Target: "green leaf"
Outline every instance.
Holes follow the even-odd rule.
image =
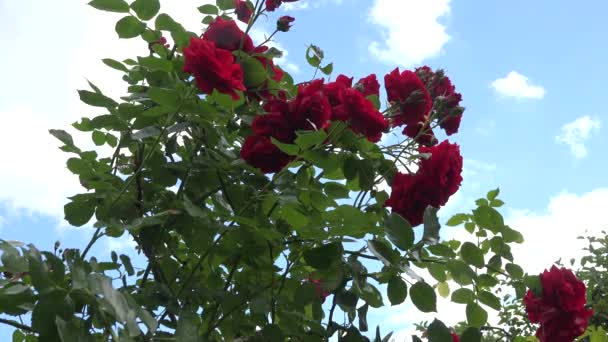
[[[448,226],[457,226],[464,223],[469,220],[469,216],[468,214],[460,213],[458,214],[456,214],[449,219],[446,224]]]
[[[316,145],[324,142],[327,138],[327,134],[322,130],[314,131],[298,132],[296,137],[295,144],[299,146],[302,150],[306,150]]]
[[[472,327],[468,327],[460,336],[460,341],[463,342],[481,342],[482,340],[482,335],[478,328]]]
[[[452,276],[453,280],[460,285],[464,286],[472,284],[473,279],[476,277],[476,273],[464,262],[459,260],[449,260],[446,264],[448,270]]]
[[[358,309],[357,308],[357,312],[359,320],[359,330],[362,332],[368,331],[367,316],[367,314],[369,306],[367,303],[366,305],[364,305]]]
[[[100,131],[96,130],[92,132],[92,139],[94,143],[96,146],[100,146],[104,145],[106,141],[106,134]]]
[[[160,8],[160,4],[159,0],[136,0],[131,4],[131,8],[134,10],[138,17],[142,20],[150,20],[159,12]]]
[[[489,201],[496,199],[500,192],[500,190],[498,187],[497,189],[489,191],[486,196]]]
[[[123,64],[120,62],[113,59],[107,58],[103,59],[102,58],[102,62],[108,66],[116,70],[127,72],[129,71],[127,67]]]
[[[428,336],[428,342],[452,342],[451,332],[445,325],[445,324],[440,321],[436,319],[429,325],[427,330]]]
[[[349,192],[348,188],[344,185],[336,182],[327,182],[322,186],[324,186],[324,190],[327,195],[335,199],[342,198],[349,198]]]
[[[333,71],[333,63],[330,63],[325,66],[320,68],[321,71],[326,75],[330,75]]]
[[[413,303],[420,311],[425,312],[436,312],[436,295],[432,287],[423,281],[419,281],[410,288],[410,297]]]
[[[438,292],[441,297],[446,298],[449,296],[450,292],[449,284],[446,282],[441,282],[437,284],[437,290]]]
[[[452,293],[451,300],[453,302],[461,304],[466,304],[474,301],[474,296],[475,298],[473,291],[467,288],[461,288],[456,290]]]
[[[126,39],[133,38],[138,36],[145,31],[146,25],[142,22],[136,18],[132,16],[126,16],[118,21],[115,27],[115,30],[120,38],[124,38]]]
[[[201,326],[201,321],[199,315],[189,312],[183,312],[179,315],[179,319],[175,333],[175,337],[177,341],[192,342],[196,342],[200,341],[199,327]]]
[[[430,263],[428,266],[428,270],[431,275],[435,279],[440,282],[445,282],[447,279],[446,271],[446,267],[442,264],[438,263]]]
[[[356,279],[354,283],[354,288],[358,293],[360,298],[364,300],[366,303],[375,308],[383,307],[382,296],[378,289],[372,285],[366,282],[365,279],[361,280]]]
[[[495,209],[490,207],[486,205],[481,205],[473,211],[475,221],[480,228],[488,229],[493,232],[498,232],[504,225],[504,221],[502,217],[499,212]]]
[[[484,325],[487,321],[488,315],[486,311],[480,306],[474,302],[469,302],[466,307],[466,313],[467,321],[469,325],[478,328]]]
[[[128,275],[131,276],[134,274],[134,270],[130,259],[127,255],[120,255],[120,259]]]
[[[73,200],[72,202],[68,203],[64,206],[64,210],[65,218],[72,226],[78,227],[84,225],[89,222],[95,211],[96,204],[95,201],[89,200]]]
[[[477,285],[483,287],[492,287],[498,284],[498,280],[494,277],[488,274],[482,274],[478,276],[477,281]]]
[[[403,217],[396,213],[391,213],[385,222],[385,231],[389,240],[396,246],[403,251],[407,251],[413,245],[415,237],[414,232],[411,225]]]
[[[138,57],[138,61],[140,65],[152,71],[158,71],[171,72],[173,69],[173,65],[171,61],[163,59],[150,56],[148,57]]]
[[[299,147],[296,145],[283,143],[271,137],[271,139],[272,143],[276,146],[283,152],[289,155],[294,156],[298,155],[299,153]]]
[[[385,266],[390,266],[397,261],[398,256],[394,257],[393,251],[387,242],[380,240],[375,239],[373,240],[369,240],[367,243],[368,248],[372,254],[378,258]]]
[[[492,308],[497,311],[501,309],[501,303],[499,298],[493,294],[487,291],[478,291],[478,298],[480,302]]]
[[[179,106],[179,99],[180,101],[179,95],[177,91],[173,89],[168,89],[156,87],[151,87],[148,91],[151,100],[162,106],[175,109]]]
[[[226,10],[234,9],[235,7],[235,2],[232,0],[216,0],[216,3],[217,5],[220,9],[225,11]]]
[[[256,88],[263,84],[264,81],[268,79],[268,75],[264,66],[257,58],[251,57],[243,55],[240,60],[240,64],[243,71],[244,84],[248,89]]]
[[[442,243],[434,245],[432,245],[427,247],[430,252],[435,255],[440,256],[451,258],[454,258],[456,255],[452,249],[446,245]]]
[[[80,90],[78,91],[81,101],[89,105],[97,107],[115,108],[118,104],[112,99],[101,94],[84,90]]]
[[[215,5],[209,4],[204,4],[206,5],[199,6],[198,9],[202,14],[218,15],[219,14],[219,10],[218,9]]]
[[[129,13],[129,5],[123,0],[91,0],[88,4],[93,7],[97,9],[106,11],[124,13]]]
[[[401,277],[395,276],[390,279],[388,283],[387,290],[388,297],[392,305],[397,305],[402,303],[406,299],[407,295],[407,285]]]
[[[509,263],[505,265],[505,269],[509,275],[513,278],[518,279],[522,278],[524,274],[523,269],[518,265],[511,263]]]
[[[483,252],[474,244],[470,242],[466,242],[461,245],[460,253],[462,257],[465,262],[478,268],[481,268],[485,265]]]
[[[62,142],[66,145],[69,146],[73,146],[74,144],[73,139],[70,134],[63,130],[49,129],[49,133]]]
[[[423,240],[431,243],[431,244],[435,243],[439,241],[439,235],[440,225],[437,214],[438,209],[428,205],[424,212],[423,222],[424,224]]]
[[[332,266],[340,263],[342,259],[342,246],[339,242],[331,243],[305,251],[303,255],[305,260],[307,264],[315,268],[323,270],[331,268]]]
[[[306,53],[306,59],[309,65],[313,67],[319,67],[320,64],[323,57],[319,55],[319,51],[323,52],[319,49],[319,48],[313,45],[311,45],[307,48]]]

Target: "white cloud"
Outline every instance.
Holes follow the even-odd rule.
[[[556,142],[566,144],[570,147],[571,153],[577,158],[584,158],[587,154],[587,150],[584,143],[591,135],[595,131],[599,130],[601,125],[600,120],[592,118],[589,116],[582,116],[573,121],[562,126],[560,134],[556,138]]]
[[[307,1],[301,0],[303,1],[299,1],[291,3],[283,3],[281,7],[284,11],[292,11],[303,10],[311,8],[318,8],[330,2],[337,5],[341,4],[344,0],[321,0]]]
[[[371,10],[370,19],[372,23],[379,26],[383,35],[382,42],[374,41],[370,44],[369,50],[376,57],[385,62],[398,64],[406,67],[421,63],[425,59],[439,55],[450,38],[446,31],[446,27],[438,21],[450,13],[450,0],[375,0]]]
[[[66,0],[52,1],[23,0],[19,1],[0,1],[0,29],[4,37],[2,43],[4,50],[20,52],[4,54],[0,59],[5,67],[0,84],[0,92],[3,96],[0,105],[0,115],[3,119],[4,132],[0,136],[5,164],[0,170],[0,204],[8,207],[12,210],[21,209],[27,212],[47,215],[62,220],[66,197],[83,191],[76,177],[70,174],[65,165],[70,155],[59,150],[60,143],[47,132],[49,128],[64,129],[74,134],[77,145],[94,150],[89,134],[80,134],[70,127],[71,123],[85,117],[103,114],[104,110],[87,106],[79,101],[76,89],[89,89],[86,79],[99,86],[104,93],[115,98],[125,94],[127,84],[121,80],[121,73],[110,69],[101,62],[102,58],[125,59],[148,54],[147,44],[141,39],[119,39],[114,29],[115,23],[124,15],[96,10],[85,3]],[[183,24],[186,29],[198,33],[202,31],[201,14],[195,9],[202,4],[216,2],[212,0],[183,0],[175,1],[163,0],[161,10]],[[298,67],[287,62],[286,69],[293,71]],[[70,20],[57,20],[57,18],[70,18]]]
[[[608,220],[606,220],[605,211],[608,206],[608,188],[599,188],[580,195],[564,191],[551,198],[546,209],[542,212],[537,212],[526,210],[516,210],[505,220],[509,225],[523,234],[525,240],[523,244],[514,246],[513,253],[516,261],[520,262],[526,271],[532,274],[540,273],[554,262],[561,258],[565,265],[569,265],[570,258],[579,258],[586,252],[582,250],[586,245],[585,241],[577,239],[578,236],[595,235],[601,234],[602,230],[608,230]]]
[[[517,98],[518,99],[542,99],[545,94],[545,89],[541,86],[532,84],[527,77],[515,71],[511,71],[506,77],[497,79],[491,83],[491,87],[501,96]]]

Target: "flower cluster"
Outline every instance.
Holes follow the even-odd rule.
[[[572,342],[585,331],[589,319],[594,310],[585,309],[586,299],[586,288],[583,282],[577,279],[571,270],[552,266],[549,271],[545,270],[540,276],[542,292],[539,297],[530,289],[524,299],[529,320],[533,323],[541,323],[536,335],[541,342]]]
[[[185,61],[183,71],[192,74],[200,91],[205,94],[211,94],[214,89],[222,93],[229,94],[235,99],[239,98],[238,91],[245,91],[253,89],[247,89],[244,83],[244,76],[242,67],[237,61],[233,53],[237,51],[241,51],[253,57],[265,67],[272,75],[272,79],[279,81],[283,75],[282,70],[274,65],[272,60],[263,55],[269,48],[265,46],[255,47],[250,36],[245,34],[232,20],[226,20],[219,16],[209,26],[201,38],[191,38],[189,46],[183,48]]]
[[[375,75],[371,75],[361,80],[358,84],[367,84],[367,86],[352,87],[352,79],[340,74],[334,82],[326,83],[321,79],[299,85],[297,95],[292,99],[288,100],[280,97],[271,98],[264,106],[266,114],[257,116],[253,121],[252,128],[254,134],[245,140],[241,153],[242,158],[251,165],[258,168],[264,173],[276,172],[282,169],[290,160],[289,156],[282,152],[272,144],[271,137],[283,143],[293,143],[296,137],[296,131],[327,129],[332,121],[342,121],[348,123],[350,128],[356,133],[360,133],[373,142],[379,141],[384,130],[388,129],[388,122],[384,117],[364,95],[366,91],[371,93],[379,87],[370,86],[371,80],[375,79]]]
[[[430,158],[421,160],[417,172],[412,174],[397,173],[393,181],[391,196],[384,204],[392,208],[393,212],[397,212],[406,219],[413,227],[422,223],[425,209],[429,206],[438,208],[446,204],[450,196],[457,191],[462,181],[462,170],[463,162],[458,144],[450,144],[447,140],[435,146],[427,147],[423,146],[419,148],[420,153],[430,154]]]
[[[403,134],[412,138],[424,145],[435,145],[437,141],[431,127],[432,121],[437,121],[439,126],[444,129],[447,135],[451,135],[457,132],[459,127],[464,108],[460,106],[461,96],[455,89],[450,80],[442,70],[434,71],[426,65],[413,71],[405,70],[401,72],[397,68],[385,76],[385,84],[388,100],[394,107],[392,126],[404,126]]]
[[[266,3],[266,10],[270,12],[274,11],[277,7],[278,8],[282,3],[295,2],[299,0],[266,0],[265,5]]]

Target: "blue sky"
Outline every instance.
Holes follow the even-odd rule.
[[[606,219],[601,214],[608,204],[608,190],[605,174],[608,162],[602,149],[608,141],[603,131],[608,118],[605,103],[605,81],[608,77],[607,46],[603,42],[608,31],[608,2],[598,0],[581,3],[545,1],[397,0],[301,0],[274,13],[252,33],[257,40],[272,29],[277,15],[289,14],[297,19],[290,33],[277,35],[276,42],[288,53],[279,63],[298,80],[311,79],[313,71],[304,61],[305,46],[311,42],[324,49],[327,61],[334,62],[334,77],[340,73],[360,77],[375,72],[379,78],[396,67],[410,68],[426,64],[444,69],[463,96],[463,104],[466,108],[460,132],[449,139],[460,144],[465,161],[464,183],[461,189],[441,212],[443,220],[456,212],[470,208],[473,201],[492,188],[501,187],[507,221],[525,234],[528,242],[516,250],[516,257],[526,261],[527,270],[538,272],[560,257],[580,256],[580,245],[573,239],[587,230],[596,232],[606,227]],[[119,59],[147,53],[143,42],[118,41],[112,29],[120,16],[98,12],[85,5],[85,1],[58,0],[52,3],[33,0],[0,0],[0,42],[5,52],[0,57],[0,65],[4,65],[0,107],[5,129],[0,137],[4,163],[0,171],[0,238],[32,242],[41,248],[51,249],[54,241],[60,240],[68,247],[83,246],[91,230],[70,228],[61,222],[64,197],[78,192],[78,182],[65,168],[65,156],[45,131],[49,128],[64,128],[81,117],[97,113],[78,102],[76,90],[86,88],[85,76],[109,94],[117,96],[124,90],[118,74],[108,69],[98,60],[108,57]],[[194,31],[198,30],[201,17],[195,8],[205,2],[191,0],[165,1],[162,8]],[[406,329],[413,319],[407,304],[371,314],[392,329]],[[96,252],[103,254],[109,246],[130,250],[131,245],[125,240],[117,242],[101,242]],[[92,149],[89,138],[81,135],[78,140]],[[460,236],[461,231],[445,230],[445,236]],[[9,330],[0,327],[0,336],[4,340]],[[462,312],[445,304],[447,312]]]

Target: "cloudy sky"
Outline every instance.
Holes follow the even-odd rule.
[[[608,206],[607,161],[601,148],[608,140],[603,131],[608,118],[604,102],[608,67],[605,62],[608,49],[603,43],[608,26],[604,16],[608,3],[598,0],[579,3],[513,0],[508,2],[459,0],[302,0],[278,10],[275,15],[289,14],[297,18],[291,33],[277,36],[276,45],[287,52],[280,64],[298,80],[309,80],[314,71],[304,61],[305,46],[311,42],[323,48],[328,61],[334,62],[334,72],[361,77],[373,72],[381,77],[396,67],[411,68],[425,64],[445,69],[463,96],[466,109],[460,133],[450,139],[460,144],[465,161],[464,184],[440,214],[444,220],[454,213],[469,209],[474,200],[499,185],[508,223],[525,234],[526,244],[518,248],[516,256],[531,273],[540,271],[561,257],[566,260],[579,254],[578,235],[605,229],[607,221],[601,213]],[[88,229],[72,229],[62,222],[64,198],[79,191],[77,180],[65,168],[65,155],[57,149],[58,144],[47,133],[47,128],[66,128],[81,117],[100,113],[79,103],[75,89],[85,89],[87,78],[109,94],[120,95],[124,89],[119,74],[101,64],[100,58],[120,59],[146,53],[146,45],[136,40],[118,40],[113,28],[120,15],[97,12],[79,0],[0,0],[0,36],[2,73],[0,111],[4,126],[0,137],[3,165],[0,169],[0,238],[27,241],[49,250],[58,238],[68,247],[80,247],[91,233]],[[399,330],[404,337],[411,324],[421,318],[406,304],[372,313],[373,323],[382,321],[384,330]],[[163,0],[163,9],[192,31],[200,31],[201,16],[196,10],[205,0]],[[270,16],[252,33],[258,41],[273,28],[276,18]],[[96,252],[103,253],[110,247],[130,250],[128,241],[102,241]],[[464,307],[446,307],[450,314],[439,316],[451,323],[464,315]],[[91,146],[88,136],[78,136],[79,143]],[[0,338],[5,341],[10,331],[0,328]],[[446,236],[458,236],[459,231],[445,230]]]

